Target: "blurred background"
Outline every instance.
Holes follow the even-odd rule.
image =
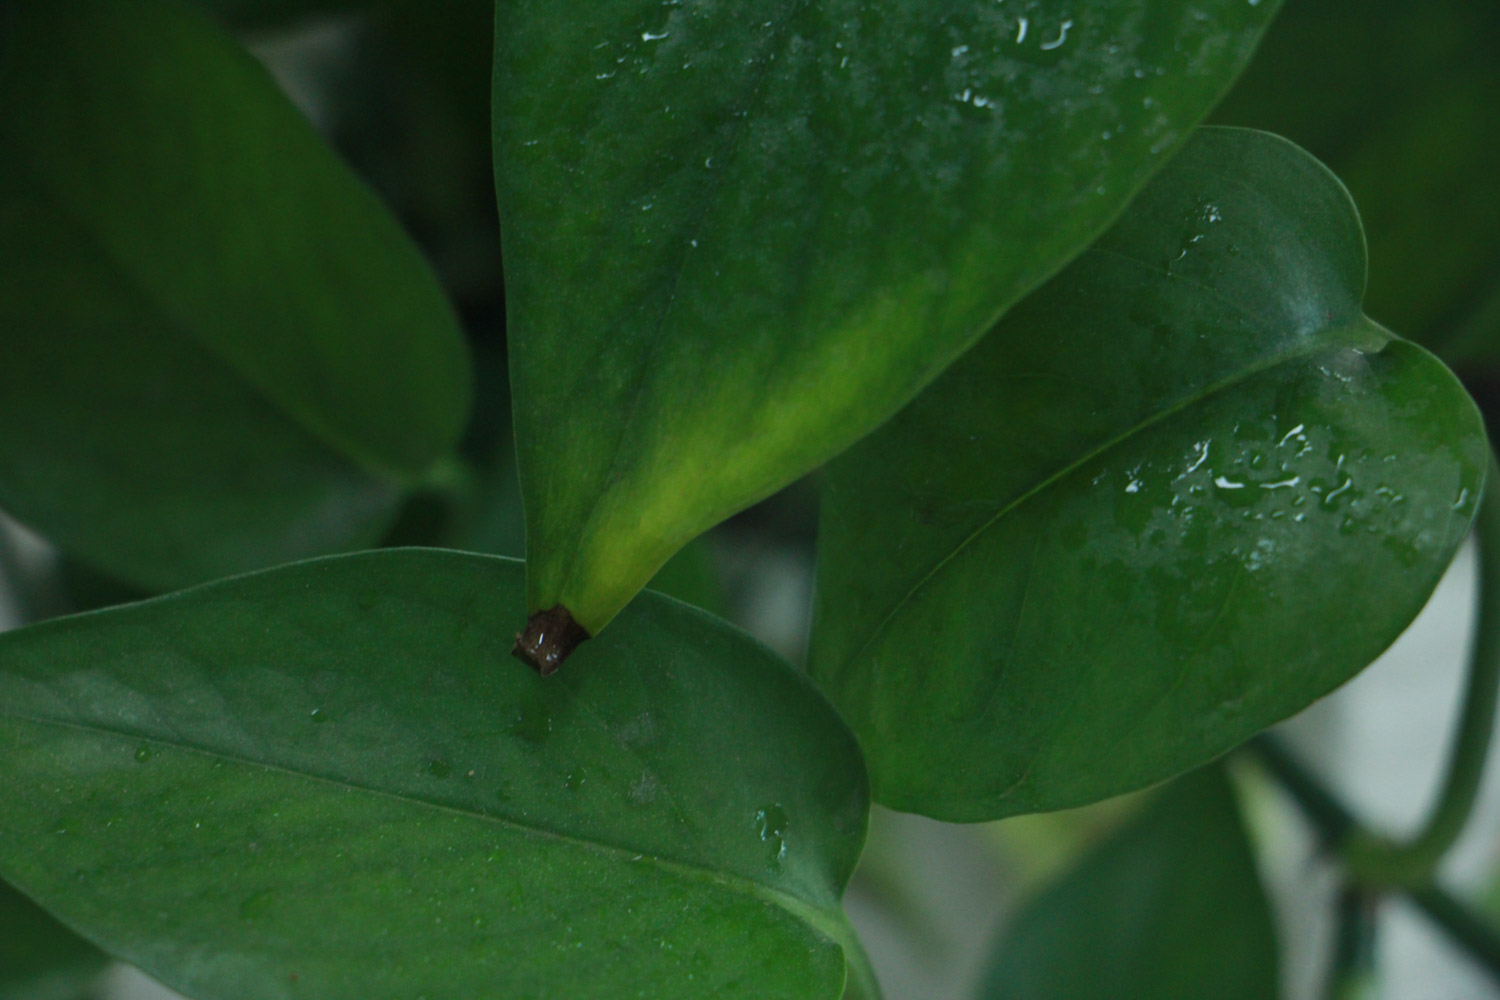
[[[1500,5],[1490,0],[1289,0],[1252,68],[1214,116],[1221,123],[1264,128],[1289,136],[1329,164],[1349,186],[1364,216],[1372,257],[1367,310],[1376,320],[1436,351],[1462,375],[1492,423],[1500,410]],[[489,85],[493,0],[200,0],[238,34],[314,124],[392,208],[431,260],[460,315],[476,356],[479,404],[463,446],[475,474],[462,491],[419,496],[410,502],[388,540],[521,556],[522,522],[510,440],[501,260],[490,163]],[[1077,811],[962,827],[877,810],[864,860],[848,902],[890,1000],[971,998],[996,940],[1017,908],[1137,810],[1138,796]],[[1370,824],[1396,834],[1419,823],[1435,787],[1457,706],[1473,612],[1474,558],[1466,547],[1419,620],[1387,654],[1353,683],[1283,726],[1285,738]],[[814,476],[721,526],[667,566],[654,585],[729,618],[799,663],[811,604],[818,487]],[[1287,1000],[1317,997],[1331,948],[1334,876],[1298,813],[1247,759],[1233,767],[1278,920]],[[144,596],[58,553],[16,523],[0,518],[0,627]],[[1454,949],[1416,912],[1392,902],[1379,911],[1377,996],[1399,1000],[1500,999],[1500,984]],[[1490,767],[1479,811],[1442,873],[1448,887],[1500,923],[1500,772]],[[145,1000],[165,992],[131,969],[109,970],[101,996]]]

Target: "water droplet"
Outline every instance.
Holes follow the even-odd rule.
[[[155,754],[151,747],[147,744],[142,744],[135,750],[134,757],[138,763],[145,763],[152,759]]]
[[[647,805],[656,799],[659,787],[657,777],[648,771],[643,771],[638,779],[631,784],[629,791],[629,798],[635,805]]]
[[[1339,486],[1325,494],[1322,500],[1322,506],[1327,509],[1334,510],[1339,506],[1338,498],[1347,493],[1353,486],[1353,477],[1345,477]]]
[[[1019,20],[1018,32],[1016,42],[1019,44],[1024,42],[1029,29],[1029,19],[1022,16]]]
[[[756,817],[756,829],[761,841],[769,847],[771,863],[778,864],[786,857],[786,836],[790,818],[779,804],[773,804],[758,810]]]
[[[324,723],[328,721],[325,713],[320,709],[314,708],[316,709],[311,710],[310,717],[314,723]]]
[[[1051,51],[1061,47],[1066,41],[1068,32],[1073,26],[1073,20],[1066,20],[1060,25],[1058,36],[1053,40],[1043,43],[1039,46],[1042,51]]]
[[[568,773],[564,780],[565,787],[571,791],[577,791],[586,781],[583,770],[579,770]]]
[[[655,34],[648,31],[642,33],[641,38],[642,42],[651,42],[664,39],[670,36],[670,32],[663,32]]]
[[[522,706],[514,719],[506,729],[507,733],[515,736],[533,747],[539,747],[545,743],[552,731],[552,717],[545,703],[533,702]]]
[[[1194,454],[1191,462],[1185,470],[1184,474],[1192,473],[1202,466],[1209,456],[1211,440],[1205,440],[1194,444]]]

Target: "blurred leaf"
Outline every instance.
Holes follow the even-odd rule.
[[[708,538],[704,537],[695,540],[675,554],[655,575],[648,584],[650,588],[718,615],[726,614],[727,598],[717,566],[714,549]]]
[[[480,313],[486,328],[502,313],[500,247],[491,150],[491,90],[495,0],[388,0],[351,30],[351,64],[337,92],[331,139],[359,173],[373,184],[427,253],[468,320]]]
[[[495,147],[521,478],[528,513],[529,610],[563,604],[595,635],[675,550],[712,525],[807,472],[879,424],[978,338],[1001,313],[1100,233],[1230,83],[1278,3],[1082,0],[1064,11],[1038,0],[1009,4],[785,0],[755,8],[722,0],[612,0],[571,8],[566,18],[544,0],[503,0],[496,6]]]
[[[1370,314],[1383,323],[1439,348],[1500,282],[1500,186],[1494,181],[1500,146],[1500,6],[1468,0],[1319,0],[1290,5],[1271,28],[1248,71],[1215,115],[1217,121],[1278,131],[1310,149],[1347,183],[1362,211],[1371,251]]]
[[[453,446],[470,399],[465,348],[439,288],[408,239],[326,148],[251,58],[185,5],[80,0],[66,5],[12,4],[0,9],[0,253],[8,263],[0,275],[0,425],[0,504],[65,549],[114,576],[158,589],[314,554],[372,544],[386,527],[401,491]]]
[[[1150,799],[1149,791],[1110,798],[1078,808],[1022,815],[987,825],[986,830],[998,851],[1011,868],[1013,883],[1022,891],[1054,879],[1077,861],[1080,856],[1139,812],[1144,802]]]
[[[392,0],[196,0],[199,4],[217,18],[232,26],[251,29],[269,29],[282,28],[308,19],[341,15],[383,6]]]
[[[838,900],[858,855],[867,817],[864,771],[852,735],[801,675],[729,626],[674,602],[646,596],[560,678],[543,680],[507,655],[524,588],[521,563],[431,550],[400,550],[321,560],[214,584],[130,607],[55,621],[0,636],[0,762],[8,787],[0,806],[0,870],[73,926],[172,987],[199,998],[476,996],[834,998],[840,994],[851,940]]]
[[[106,956],[58,923],[39,907],[7,885],[0,881],[0,1000],[82,1000],[91,995],[94,984],[107,961]]]
[[[1277,945],[1269,912],[1230,786],[1218,767],[1184,777],[1159,794],[1149,809],[1024,909],[1008,929],[979,994],[981,1000],[1272,1000],[1277,997]]]
[[[1281,138],[1245,130],[1205,129],[1141,195],[1117,226],[1065,272],[1009,315],[985,341],[893,421],[828,468],[810,669],[862,738],[878,802],[947,819],[976,820],[1079,805],[1157,782],[1213,758],[1338,686],[1375,658],[1417,615],[1467,531],[1482,484],[1488,446],[1476,411],[1454,378],[1425,351],[1386,332],[1360,314],[1365,260],[1358,217],[1343,188],[1317,161]]]

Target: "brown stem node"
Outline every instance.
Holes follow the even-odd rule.
[[[574,620],[570,612],[561,604],[532,615],[523,631],[518,632],[512,654],[545,677],[554,673],[579,645],[590,638],[589,633]]]

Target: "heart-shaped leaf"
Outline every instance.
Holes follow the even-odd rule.
[[[1081,0],[1064,7],[1038,0],[781,1],[751,6],[726,0],[606,0],[559,11],[547,0],[500,0],[495,87],[496,159],[521,478],[526,499],[531,611],[563,605],[587,631],[596,633],[686,540],[828,459],[889,416],[980,336],[997,316],[1094,239],[1201,118],[1244,63],[1277,0]]]
[[[1184,777],[1162,792],[1146,811],[1025,908],[1009,925],[978,996],[985,1000],[1277,1000],[1277,942],[1269,910],[1231,787],[1219,767]]]
[[[1308,154],[1266,133],[1210,128],[1199,135],[1100,242],[1003,321],[982,344],[881,431],[829,467],[810,669],[862,738],[877,800],[945,818],[971,820],[1078,805],[1155,782],[1210,759],[1350,679],[1401,632],[1423,604],[1468,528],[1482,481],[1487,445],[1475,410],[1457,382],[1432,356],[1362,317],[1364,255],[1358,217],[1342,186]]]
[[[161,589],[313,554],[372,544],[387,526],[402,492],[453,446],[469,408],[466,348],[440,290],[419,254],[377,201],[341,165],[253,59],[185,3],[80,0],[64,4],[7,4],[0,11],[0,333],[0,505],[66,549],[118,577]]]
[[[514,561],[430,550],[393,550],[299,564],[113,610],[58,620],[0,636],[0,873],[108,950],[199,1000],[276,998],[557,997],[839,998],[852,941],[838,901],[860,849],[867,812],[865,773],[852,735],[802,675],[733,628],[665,597],[646,597],[560,679],[543,680],[507,655],[522,600],[523,566]]]
[[[92,989],[108,959],[101,952],[59,924],[39,907],[7,885],[0,883],[0,1000],[82,1000],[92,995]]]

